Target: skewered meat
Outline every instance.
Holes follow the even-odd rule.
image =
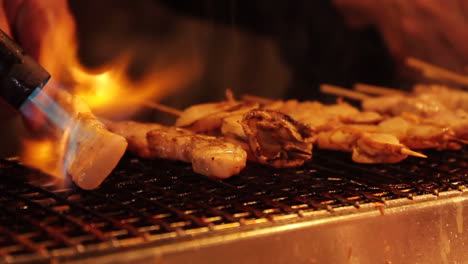
[[[128,144],[128,150],[133,153],[141,157],[146,158],[153,158],[153,157],[149,149],[148,143],[146,137],[148,131],[161,128],[163,126],[158,124],[152,123],[140,123],[132,121],[128,121],[116,122],[106,121],[105,124],[110,131],[117,134],[123,136],[127,140]]]
[[[441,85],[429,85],[419,84],[414,86],[413,92],[416,96],[427,95],[432,95],[434,99],[438,101],[448,109],[453,111],[460,109],[468,112],[468,92],[456,89]]]
[[[171,127],[148,131],[147,138],[150,152],[156,157],[191,162],[195,172],[205,175],[218,178],[226,178],[239,173],[245,167],[246,163],[247,154],[241,147],[224,141],[214,137],[203,135],[197,135],[187,130]]]
[[[409,154],[415,155],[415,153],[410,150],[405,146],[399,142],[395,136],[389,134],[377,133],[363,133],[361,137],[357,141],[353,151],[352,157],[353,161],[360,163],[395,163],[407,158]],[[420,157],[426,157],[423,155],[418,153]]]
[[[259,103],[242,102],[238,102],[231,99],[223,102],[207,104],[195,105],[184,110],[179,118],[176,122],[176,126],[180,126],[195,132],[222,137],[227,140],[241,146],[247,151],[249,159],[257,162],[275,167],[284,167],[299,166],[312,157],[312,131],[304,125],[294,120],[290,117],[282,113],[275,111],[263,109],[259,109]]]
[[[444,96],[439,97],[437,93],[422,93],[417,96],[412,97],[408,97],[397,95],[385,97],[378,97],[367,99],[362,102],[363,108],[394,116],[405,116],[412,115],[413,128],[408,131],[421,140],[425,137],[433,143],[436,141],[440,142],[438,149],[447,148],[452,149],[455,145],[451,143],[443,144],[443,140],[468,140],[468,113],[462,107],[453,109],[448,107],[457,107],[462,103],[448,96],[441,100]],[[402,125],[408,126],[409,118],[403,124],[403,119],[398,119]],[[437,132],[439,138],[437,141],[434,137]],[[420,133],[417,136],[413,133]],[[443,103],[442,104],[442,100],[447,100]],[[395,122],[391,120],[386,122]]]
[[[357,141],[362,135],[363,133],[367,132],[371,133],[376,132],[378,128],[376,126],[348,125],[342,125],[326,131],[319,132],[316,138],[315,142],[319,148],[325,149],[334,150],[346,151],[351,152],[355,146]]]
[[[371,124],[376,123],[382,120],[382,116],[380,114],[371,111],[363,112],[356,108],[345,102],[338,102],[337,104],[329,105],[325,105],[315,101],[298,102],[294,100],[290,100],[283,103],[280,100],[265,106],[266,108],[280,111],[289,115],[296,120],[310,126],[316,132],[328,130],[342,123],[349,124]]]
[[[318,102],[298,102],[297,100],[279,101],[259,100],[263,105],[259,109],[257,103],[248,99],[244,102],[238,102],[232,99],[218,103],[193,106],[182,112],[180,117],[176,124],[186,124],[186,128],[195,129],[208,134],[221,136],[225,139],[241,146],[247,151],[249,159],[275,167],[286,167],[299,166],[312,157],[312,148],[314,143],[323,148],[353,152],[353,159],[358,162],[374,163],[393,162],[399,161],[410,155],[421,157],[426,157],[422,154],[411,150],[399,141],[395,135],[385,134],[379,130],[378,124],[384,117],[374,111],[363,112],[347,103],[341,101],[333,105],[324,105]],[[190,114],[194,108],[202,111],[203,115]],[[379,147],[380,155],[372,151],[373,147]],[[196,116],[200,119],[186,117],[186,115]]]
[[[313,135],[312,130],[308,127],[294,120],[290,117],[280,112],[271,110],[255,109],[245,114],[242,122],[242,126],[249,142],[250,148],[258,162],[270,165],[278,168],[299,166],[312,157]]]
[[[198,132],[197,127],[198,127],[203,131],[207,131],[212,130],[213,125],[215,128],[219,127],[219,122],[224,117],[220,116],[212,116],[218,114],[226,114],[228,115],[235,111],[241,110],[245,106],[249,107],[249,104],[245,104],[244,102],[239,102],[234,100],[232,92],[228,88],[226,91],[226,100],[221,102],[199,104],[188,107],[183,112],[179,114],[175,124],[175,126],[180,127],[191,128],[192,131]],[[205,119],[211,120],[209,121],[201,121],[204,123],[197,125],[193,125],[198,122]]]
[[[343,125],[327,131],[320,132],[317,136],[316,144],[319,148],[352,152],[352,160],[359,163],[393,163],[398,162],[406,158],[410,155],[421,157],[425,157],[423,154],[412,151],[398,140],[398,138],[393,135],[384,133],[378,133],[378,127],[374,125]]]
[[[192,163],[193,171],[207,176],[219,178],[226,178],[239,173],[245,167],[247,155],[245,151],[239,146],[211,136],[196,134],[188,130],[179,128],[162,126],[158,124],[140,123],[129,121],[124,122],[108,122],[107,126],[112,131],[125,137],[129,143],[129,150],[145,158],[159,158],[184,161]]]
[[[389,88],[381,88],[374,86],[370,88],[361,85],[355,87],[361,91],[385,95],[386,96],[373,97],[354,91],[349,91],[342,88],[334,88],[331,92],[336,95],[355,93],[352,98],[360,98],[362,101],[362,107],[367,110],[371,110],[394,117],[400,117],[402,118],[392,119],[386,121],[380,125],[382,131],[397,134],[394,134],[411,147],[418,148],[456,149],[460,148],[460,143],[466,144],[468,137],[468,113],[466,112],[468,100],[468,93],[463,91],[454,90],[441,85],[416,85],[414,89],[414,94],[410,95],[400,91],[396,90],[392,92]],[[400,137],[404,134],[404,140]]]
[[[115,167],[123,155],[127,147],[127,142],[122,136],[109,132],[104,125],[92,113],[88,106],[78,97],[72,95],[64,91],[58,91],[56,97],[57,102],[67,111],[71,118],[71,122],[66,128],[63,138],[64,142],[64,170],[78,186],[84,189],[96,189]]]
[[[388,96],[376,97],[366,99],[362,101],[362,108],[367,111],[374,111],[383,114],[391,115],[392,116],[396,116],[406,112],[413,113],[425,118],[431,117],[438,113],[442,111],[449,111],[446,107],[432,95],[411,96],[397,95],[392,95]]]
[[[397,94],[386,96],[370,97],[362,101],[362,109],[392,115],[398,115],[405,112],[415,113],[424,118],[431,118],[440,113],[446,112],[463,111],[468,111],[468,93],[463,91],[452,89],[445,86],[437,85],[428,85],[418,84],[420,85],[415,85],[413,94]]]
[[[403,115],[387,119],[378,124],[378,132],[394,135],[404,144],[410,148],[417,149],[422,149],[433,148],[441,150],[444,149],[460,149],[461,145],[453,140],[456,136],[455,132],[448,127],[435,124],[424,123],[416,116],[408,114],[403,114]]]
[[[198,105],[194,106],[184,111],[180,118],[176,120],[175,126],[182,127],[197,133],[220,136],[223,131],[230,131],[230,133],[237,132],[236,136],[242,138],[246,138],[241,128],[240,123],[244,114],[251,110],[258,108],[258,104],[254,104],[238,103],[234,104],[227,102],[220,103],[221,104],[225,103],[231,105],[222,110],[209,113],[209,109],[204,109],[201,111],[207,114],[205,116],[195,115],[192,117],[200,116],[200,119],[193,119],[189,122],[187,116],[191,114],[191,112],[194,108],[201,109],[204,107],[211,108],[212,104]],[[229,126],[229,129],[223,129],[223,126]]]

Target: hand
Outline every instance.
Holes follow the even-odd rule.
[[[47,43],[46,36],[55,33],[57,23],[70,20],[62,19],[62,16],[70,16],[66,0],[0,0],[0,28],[16,40],[25,51],[35,59],[39,61],[45,58],[40,58],[41,49],[46,47]],[[33,128],[38,128],[43,123],[44,117],[39,110],[32,106],[26,111],[32,116],[27,123]],[[53,94],[53,86],[50,80],[47,86],[42,89],[50,95]],[[4,106],[0,105],[0,112],[9,113],[13,113]]]
[[[377,28],[386,43],[389,50],[398,62],[403,62],[407,57],[411,56],[445,68],[463,73],[468,62],[468,19],[468,0],[452,0],[448,1],[436,0],[333,0],[333,2],[343,14],[348,24],[353,27],[358,28],[373,26]]]
[[[7,18],[6,11],[3,7],[4,5],[4,0],[0,0],[0,29],[2,30],[11,37],[11,32]],[[1,101],[0,102],[0,120],[4,121],[5,120],[9,119],[15,116],[15,113],[12,108],[9,107],[5,102]]]

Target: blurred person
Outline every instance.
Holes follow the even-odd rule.
[[[333,0],[334,4],[341,12],[349,26],[356,29],[362,29],[368,27],[375,27],[387,45],[389,51],[398,64],[404,63],[405,59],[411,56],[459,73],[465,73],[468,60],[468,30],[468,0],[389,0]]]
[[[409,71],[403,65],[406,58],[411,56],[459,73],[464,73],[468,55],[468,33],[466,29],[468,22],[468,0],[341,0],[319,1],[270,1],[266,0],[244,1],[229,0],[223,1],[206,0],[202,1],[194,1],[190,4],[166,0],[160,0],[180,12],[219,24],[234,27],[273,39],[281,51],[283,60],[293,75],[282,98],[326,99],[330,102],[333,98],[325,96],[318,91],[318,85],[327,82],[347,87],[356,82],[366,82],[378,85],[401,87],[408,89],[417,76],[408,76]],[[256,55],[242,47],[246,57]],[[221,47],[222,40],[215,40]],[[266,93],[258,95],[270,96]],[[251,58],[254,63],[257,58]]]

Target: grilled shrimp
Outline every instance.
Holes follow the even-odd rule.
[[[226,178],[239,173],[246,165],[247,153],[238,145],[227,142],[222,139],[210,136],[197,134],[185,129],[170,127],[152,123],[141,123],[130,121],[123,122],[108,122],[107,127],[112,131],[126,138],[129,144],[129,150],[138,155],[147,158],[159,158],[183,161],[191,163],[194,171],[207,176],[219,178]]]
[[[398,162],[406,158],[410,155],[421,157],[426,157],[422,154],[411,150],[399,141],[397,137],[391,134],[383,133],[378,132],[378,127],[374,125],[342,125],[332,130],[321,132],[317,135],[316,143],[319,148],[351,152],[353,161],[360,163],[391,163]]]

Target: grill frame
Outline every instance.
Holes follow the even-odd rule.
[[[463,150],[456,152],[430,152],[428,161],[412,158],[400,164],[392,165],[360,165],[351,163],[347,154],[327,151],[316,152],[313,161],[298,169],[277,170],[252,164],[240,175],[224,181],[210,179],[193,173],[188,165],[176,162],[142,160],[132,156],[126,156],[102,187],[95,191],[85,191],[72,187],[58,189],[48,183],[49,177],[36,171],[22,167],[13,161],[1,161],[0,174],[4,176],[0,182],[0,209],[7,215],[16,215],[24,213],[18,223],[22,221],[32,226],[33,230],[46,230],[48,239],[43,241],[15,227],[11,228],[6,225],[8,218],[0,218],[0,237],[2,244],[9,237],[32,253],[5,254],[5,246],[0,246],[0,260],[14,263],[57,260],[62,261],[95,261],[99,255],[102,263],[146,256],[148,260],[161,259],[169,262],[202,252],[209,252],[224,245],[238,245],[239,250],[249,250],[240,241],[261,248],[273,243],[265,241],[264,237],[276,237],[280,240],[301,229],[308,235],[296,234],[299,240],[308,241],[302,237],[322,233],[321,229],[333,226],[334,230],[346,230],[346,226],[362,226],[363,221],[373,221],[384,228],[387,217],[407,211],[414,218],[432,208],[445,208],[456,200],[464,206],[467,195],[465,185],[468,180],[467,168],[468,152]],[[98,241],[77,242],[67,236],[73,236],[74,228],[85,230]],[[66,245],[58,250],[49,250],[48,242]],[[219,201],[230,208],[212,206]],[[461,214],[455,209],[450,211],[449,216]],[[147,218],[142,226],[138,225],[139,218]],[[459,239],[468,241],[456,228]],[[122,207],[126,211],[122,217],[117,213]],[[65,221],[64,230],[58,222]],[[159,228],[145,231],[144,227]],[[49,215],[41,219],[43,211]],[[326,244],[327,239],[322,238],[322,242]],[[431,224],[425,228],[435,228]],[[29,189],[22,193],[21,188]],[[286,246],[284,251],[292,249]]]

